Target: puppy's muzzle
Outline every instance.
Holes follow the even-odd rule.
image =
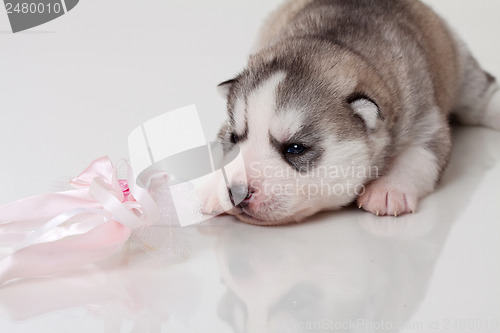
[[[249,203],[253,193],[246,185],[240,184],[236,184],[228,188],[228,193],[231,201],[234,206],[241,208],[247,207]]]

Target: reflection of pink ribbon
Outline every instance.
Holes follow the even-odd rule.
[[[117,179],[115,170],[108,157],[104,157],[93,161],[87,169],[77,177],[71,180],[71,184],[75,189],[69,191],[45,194],[21,200],[0,207],[0,245],[7,246],[12,249],[12,253],[0,260],[0,285],[11,279],[52,274],[80,267],[106,257],[118,250],[130,236],[132,229],[152,224],[159,220],[160,216],[159,210],[147,190],[136,186],[133,177],[130,173],[127,181]]]

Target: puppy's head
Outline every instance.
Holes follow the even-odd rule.
[[[377,177],[389,139],[385,124],[384,108],[388,106],[389,97],[384,85],[374,71],[356,55],[339,48],[313,44],[304,45],[299,42],[291,46],[268,49],[252,57],[246,69],[234,79],[221,83],[218,89],[227,97],[228,119],[219,132],[219,139],[229,151],[231,145],[238,145],[245,162],[245,170],[227,170],[230,194],[244,199],[233,211],[242,220],[249,223],[271,225],[298,221],[321,210],[339,208],[348,204],[364,191],[364,184]]]

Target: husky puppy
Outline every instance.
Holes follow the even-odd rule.
[[[219,89],[227,99],[228,120],[221,129],[218,138],[225,146],[237,145],[245,162],[245,170],[231,170],[228,174],[229,194],[243,199],[231,212],[247,223],[273,225],[299,221],[321,210],[339,209],[357,200],[358,207],[377,215],[400,215],[416,211],[418,200],[433,191],[448,161],[451,148],[449,116],[453,115],[460,122],[473,125],[487,125],[500,130],[500,112],[487,105],[497,89],[494,77],[482,70],[464,44],[432,10],[418,0],[294,0],[286,3],[270,16],[261,31],[256,52],[250,57],[247,67],[233,79],[220,84]],[[208,211],[217,210],[213,200],[209,200]]]

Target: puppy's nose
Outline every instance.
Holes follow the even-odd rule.
[[[251,191],[249,191],[248,187],[245,185],[239,184],[235,184],[237,185],[233,185],[229,188],[228,189],[229,195],[233,204],[238,207],[242,208],[248,206],[250,199],[252,195]]]

